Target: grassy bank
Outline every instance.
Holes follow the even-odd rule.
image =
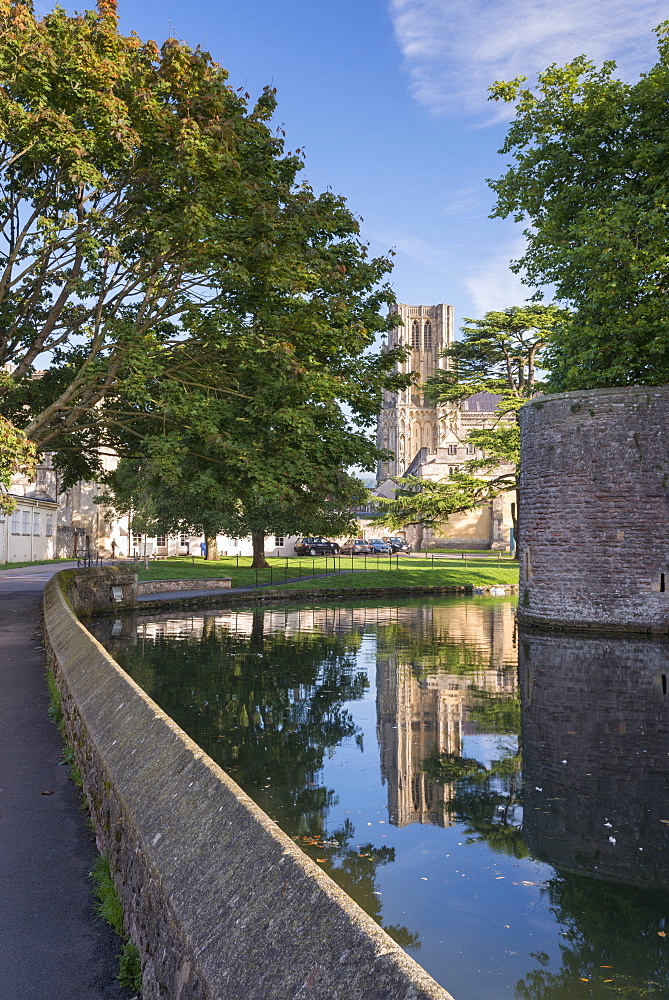
[[[230,577],[232,588],[271,583],[275,587],[288,586],[292,589],[310,590],[317,589],[350,590],[373,588],[452,587],[485,586],[497,584],[518,584],[518,569],[516,563],[506,560],[497,565],[497,560],[466,560],[459,556],[452,558],[427,559],[375,557],[334,558],[314,557],[273,558],[268,560],[271,569],[257,571],[250,568],[251,559],[226,557],[209,563],[199,559],[175,558],[151,562],[147,571],[140,563],[137,570],[140,580],[155,580],[174,579],[193,580],[196,589],[196,580],[217,577]],[[328,572],[328,577],[312,580],[300,579]]]

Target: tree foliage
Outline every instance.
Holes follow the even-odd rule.
[[[0,364],[12,363],[0,390],[0,410],[41,449],[55,450],[64,485],[99,474],[99,454],[114,451],[126,465],[108,483],[121,507],[150,495],[151,520],[211,527],[223,510],[232,534],[251,522],[285,531],[301,505],[311,508],[334,495],[355,497],[360,488],[342,471],[354,462],[371,468],[378,454],[368,438],[382,388],[401,384],[392,373],[396,356],[369,353],[376,335],[393,323],[380,312],[391,296],[384,280],[390,261],[371,258],[359,237],[359,224],[341,197],[296,183],[302,157],[285,152],[282,134],[269,128],[276,96],[267,88],[255,104],[228,84],[226,71],[205,52],[170,38],[161,46],[119,34],[113,2],[71,18],[60,7],[39,20],[26,3],[0,4],[0,59],[4,88],[0,97],[0,233],[7,249],[0,277]],[[351,418],[343,418],[341,403],[349,405]],[[48,356],[48,371],[34,374]]]
[[[516,103],[516,114],[500,153],[511,156],[511,166],[498,180],[489,182],[498,197],[494,215],[526,223],[527,250],[514,266],[531,286],[552,282],[559,298],[573,307],[573,315],[552,342],[549,350],[550,389],[557,391],[629,384],[663,384],[669,382],[669,309],[667,293],[669,266],[667,148],[669,137],[666,108],[669,91],[669,21],[658,27],[659,61],[633,85],[614,78],[615,63],[609,61],[599,68],[582,56],[563,67],[553,65],[540,75],[534,90],[523,86],[525,77],[491,87],[491,99]]]
[[[106,500],[118,514],[136,508],[135,498],[148,486],[163,531],[194,530],[211,537],[220,532],[236,537],[252,534],[257,562],[262,566],[264,534],[340,533],[351,529],[351,508],[365,496],[361,483],[345,471],[353,464],[372,469],[380,454],[370,435],[381,405],[382,390],[403,386],[409,377],[394,374],[399,352],[373,351],[374,337],[395,320],[381,315],[381,305],[390,300],[390,290],[381,282],[390,265],[383,259],[370,259],[358,236],[358,224],[341,199],[329,194],[317,197],[305,187],[287,193],[276,217],[272,245],[266,249],[262,267],[250,274],[243,296],[245,316],[232,324],[216,309],[193,324],[210,327],[185,348],[181,343],[162,353],[162,368],[142,383],[121,383],[115,397],[105,400],[100,411],[103,424],[108,409],[112,415],[108,440],[124,459],[108,480]],[[192,374],[187,380],[171,378],[173,369],[185,370],[179,358],[186,352]]]
[[[33,471],[35,463],[35,448],[22,431],[17,428],[10,422],[0,415],[0,485],[4,490],[0,489],[0,512],[6,514],[11,512],[16,506],[16,501],[3,491],[10,489],[13,476],[17,473],[22,472],[29,474]]]
[[[247,285],[249,270],[259,267],[282,193],[290,189],[302,161],[284,154],[282,140],[267,127],[276,102],[272,90],[265,90],[255,105],[228,85],[226,72],[205,53],[170,38],[161,46],[119,34],[112,4],[70,18],[61,7],[38,20],[27,3],[0,4],[0,69],[4,85],[0,97],[0,235],[4,248],[0,272],[0,366],[10,364],[9,376],[0,387],[1,412],[23,429],[40,448],[58,446],[116,387],[120,378],[141,380],[165,346],[188,340],[192,316],[217,306],[228,313],[238,314],[238,292]],[[49,356],[49,376],[35,380],[34,371]]]

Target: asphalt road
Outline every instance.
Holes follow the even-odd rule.
[[[45,665],[41,637],[41,592],[51,575],[70,564],[61,564],[0,571],[0,996],[4,1000],[126,1000],[133,995],[116,983],[118,940],[109,927],[95,916],[89,874],[97,853],[78,792],[60,761],[63,748],[61,737],[48,715],[48,696],[44,678]]]

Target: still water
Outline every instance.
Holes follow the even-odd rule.
[[[228,609],[118,617],[96,621],[94,632],[126,670],[197,743],[230,774],[282,828],[458,1000],[578,1000],[669,996],[669,644],[661,640],[595,638],[517,629],[511,599],[467,598],[247,610]]]

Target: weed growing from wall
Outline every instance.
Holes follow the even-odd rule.
[[[97,858],[90,876],[98,902],[96,909],[99,916],[107,922],[124,942],[119,958],[119,971],[117,976],[119,983],[140,994],[142,985],[141,966],[138,950],[125,933],[123,925],[123,913],[121,904],[106,856],[102,855]]]
[[[118,957],[119,969],[117,977],[120,984],[135,992],[140,998],[142,985],[141,966],[138,950],[124,932],[122,906],[109,867],[108,858],[99,855],[90,875],[98,902],[96,909],[98,915],[111,926],[124,943]],[[49,697],[48,713],[64,740],[64,748],[61,755],[61,764],[69,767],[70,777],[78,789],[82,790],[83,786],[82,776],[76,763],[73,746],[66,740],[61,695],[53,671],[47,668],[46,679]]]

